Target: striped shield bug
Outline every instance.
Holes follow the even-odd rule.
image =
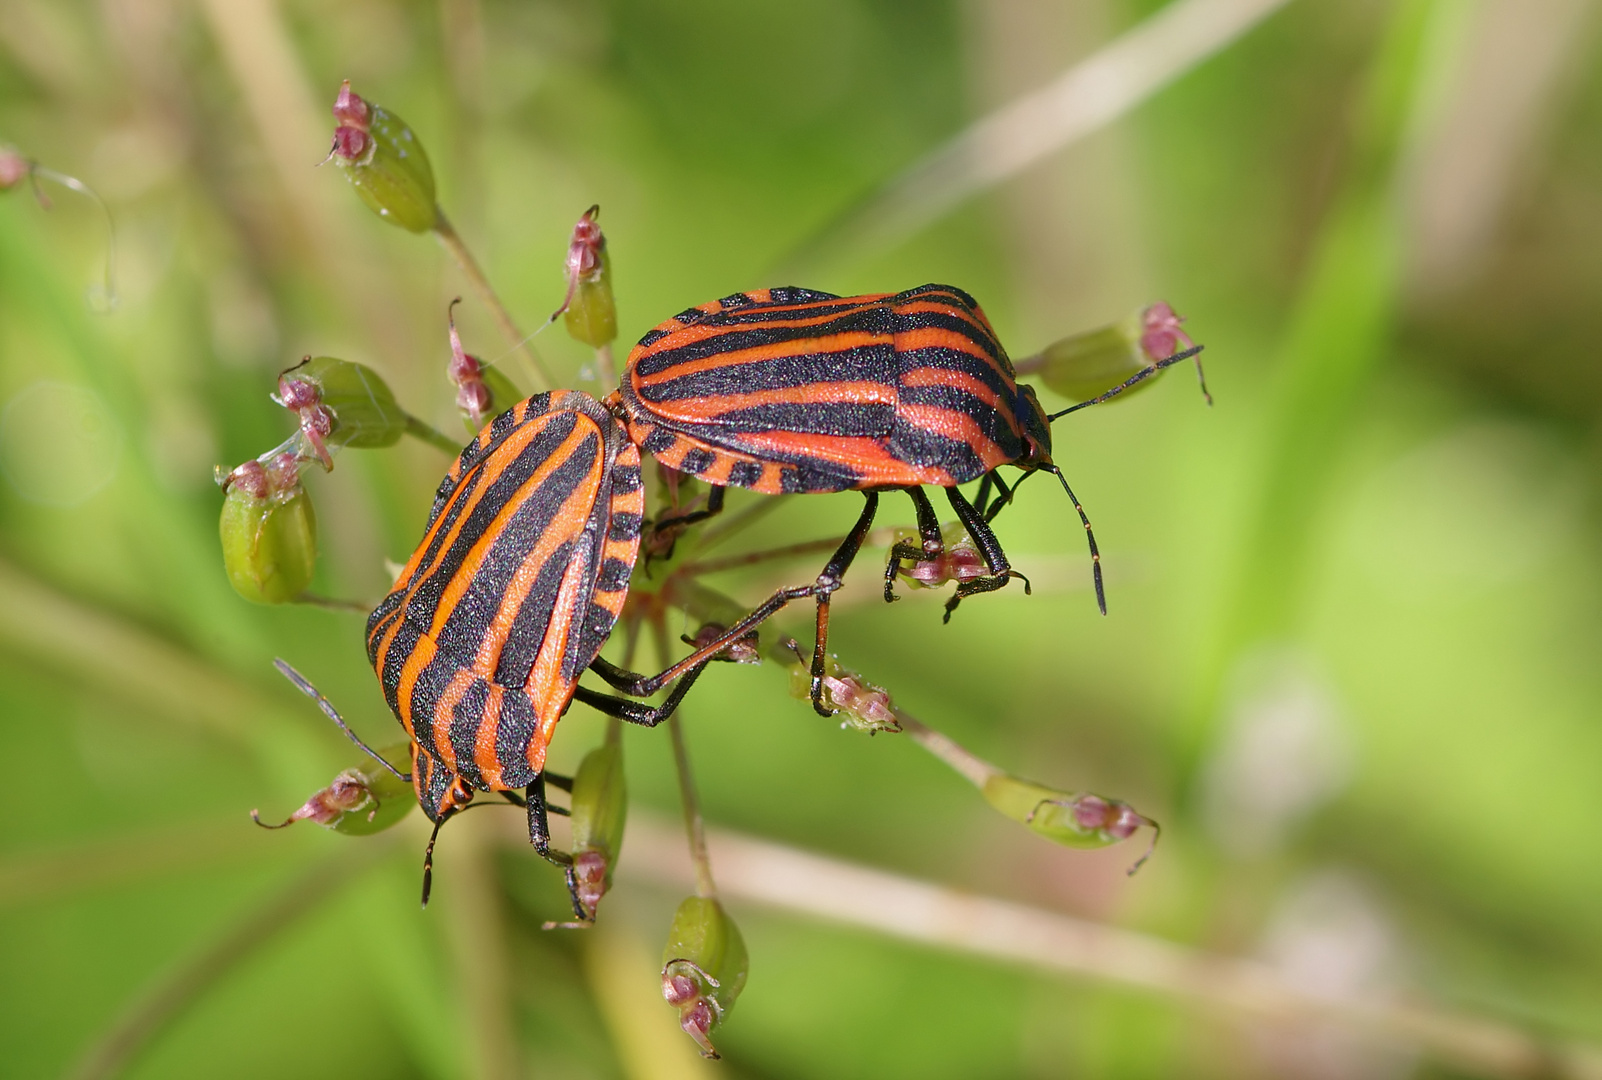
[[[637,725],[654,726],[670,716],[708,661],[766,617],[760,610],[657,676],[646,677],[612,665],[598,655],[622,610],[641,535],[644,503],[639,451],[612,414],[585,393],[560,391],[533,396],[498,416],[468,444],[440,484],[421,542],[367,623],[368,654],[389,705],[411,739],[411,771],[402,775],[435,827],[425,856],[424,903],[428,900],[433,844],[443,823],[467,806],[478,790],[496,792],[527,809],[530,839],[540,854],[565,869],[576,915],[584,919],[570,855],[551,849],[547,818],[545,756],[555,725],[574,699]],[[577,681],[587,668],[623,694],[645,698],[678,679],[665,701],[657,707],[591,690]],[[361,746],[331,706],[303,679],[282,664],[280,668]]]
[[[1106,611],[1099,555],[1089,519],[1051,456],[1051,422],[1064,414],[1111,397],[1196,350],[1165,359],[1097,398],[1048,416],[1030,386],[1018,384],[1011,362],[979,305],[960,288],[931,284],[900,293],[844,297],[790,286],[736,294],[688,310],[650,330],[631,351],[619,390],[606,400],[635,442],[665,465],[713,485],[706,508],[674,524],[717,513],[728,485],[770,494],[862,491],[866,501],[858,520],[809,590],[818,603],[811,683],[813,707],[828,716],[822,697],[830,600],[872,526],[881,490],[903,490],[912,498],[921,544],[897,544],[886,571],[885,599],[895,599],[891,586],[904,560],[933,560],[944,551],[939,520],[922,486],[941,486],[960,523],[978,548],[988,572],[960,581],[946,614],[964,597],[1001,588],[1017,576],[989,524],[1013,494],[996,470],[1003,465],[1055,474],[1078,512],[1087,534],[1098,607]],[[958,487],[980,479],[978,498],[971,502]]]

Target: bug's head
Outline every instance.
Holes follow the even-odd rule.
[[[1051,452],[1052,448],[1050,420],[1031,386],[1020,383],[1017,388],[1017,397],[1015,409],[1025,444],[1024,455],[1016,464],[1024,470],[1052,466]]]

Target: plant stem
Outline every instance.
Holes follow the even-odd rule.
[[[294,598],[294,602],[319,607],[330,610],[368,614],[376,605],[363,601],[335,598],[309,592],[303,592]]]
[[[204,992],[254,952],[323,902],[394,846],[391,838],[377,838],[318,863],[261,906],[245,914],[222,938],[150,986],[95,1042],[68,1075],[74,1080],[97,1080],[122,1074],[143,1049],[200,999]]]
[[[556,383],[493,289],[484,273],[468,248],[442,211],[436,208],[437,216],[434,231],[443,245],[452,256],[476,293],[488,309],[503,334],[515,350],[521,353],[528,362],[541,383],[536,390],[552,389]]]
[[[689,760],[681,723],[682,709],[675,711],[668,721],[680,791],[688,847],[695,870],[696,895],[705,898],[716,898],[717,892],[706,844],[705,828]],[[665,628],[659,620],[653,627],[661,667],[666,668],[670,664],[669,650]]]
[[[614,358],[611,343],[606,343],[595,348],[597,377],[603,388],[608,390],[617,380]]]
[[[1265,962],[1205,951],[1146,934],[905,877],[718,828],[712,834],[728,894],[785,911],[876,931],[890,937],[933,945],[1075,977],[1146,990],[1204,1008],[1280,1024],[1335,1023],[1369,1038],[1402,1041],[1474,1075],[1520,1078],[1535,1077],[1602,1078],[1602,1048],[1554,1035],[1527,1031],[1487,1017],[1448,1012],[1426,1000],[1343,997],[1312,990]],[[686,874],[682,862],[672,857],[669,827],[638,813],[628,822],[629,872],[668,886],[682,887]],[[526,846],[526,835],[512,827],[507,841]]]
[[[440,450],[453,458],[461,453],[462,445],[434,427],[407,412],[406,417],[406,433]]]

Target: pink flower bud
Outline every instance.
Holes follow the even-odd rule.
[[[217,472],[218,484],[226,491],[236,488],[258,499],[265,499],[269,492],[267,469],[258,461],[253,459],[243,463],[230,472],[223,473],[220,466]]]
[[[700,985],[687,974],[677,973],[664,973],[662,988],[664,998],[670,1005],[681,1007],[695,1001],[700,995]]]
[[[315,793],[286,820],[278,825],[267,825],[260,820],[258,811],[251,810],[252,821],[265,828],[282,828],[301,820],[311,820],[320,825],[328,826],[339,820],[343,815],[372,803],[374,808],[368,815],[369,821],[376,814],[377,805],[363,775],[353,770],[346,770],[338,775],[329,786]]]
[[[366,102],[351,89],[350,80],[344,80],[332,109],[332,113],[342,126],[354,127],[366,131],[370,118],[370,111]]]
[[[0,146],[0,191],[7,190],[19,184],[30,175],[33,169],[33,163],[12,147]]]
[[[1193,340],[1180,328],[1185,319],[1177,315],[1168,303],[1160,301],[1147,307],[1142,314],[1142,334],[1140,340],[1141,348],[1150,362],[1154,363],[1194,346]]]
[[[680,1019],[681,1029],[695,1041],[704,1057],[715,1060],[720,1057],[710,1039],[710,1033],[717,1020],[717,1016],[712,1006],[703,998],[688,1007],[681,1009]]]

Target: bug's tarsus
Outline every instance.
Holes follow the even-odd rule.
[[[275,658],[274,665],[279,672],[299,690],[317,703],[322,712],[344,732],[351,742],[381,765],[403,783],[412,784],[412,774],[402,772],[368,745],[349,727],[329,700],[295,669],[281,658]]]
[[[920,539],[918,547],[906,541],[898,543],[892,547],[885,572],[884,598],[887,603],[893,603],[898,599],[893,588],[896,576],[903,560],[911,560],[915,566],[920,561],[939,558],[944,553],[944,544],[938,517],[927,495],[921,487],[908,487],[904,489],[914,504]]]
[[[653,707],[643,703],[605,694],[580,686],[575,688],[574,697],[606,714],[640,726],[655,727],[670,717],[711,659],[707,657],[693,666],[682,676],[660,706]],[[616,688],[626,693],[633,693],[631,688],[651,680],[603,662],[604,668],[592,663],[591,668]]]
[[[1107,612],[1102,570],[1099,551],[1091,523],[1080,502],[1073,492],[1060,468],[1052,467],[1050,471],[1056,476],[1073,504],[1084,525],[1093,566],[1093,579],[1097,602],[1100,613],[1105,616]]]
[[[1165,358],[1148,367],[1144,368],[1117,386],[1095,397],[1079,403],[1053,414],[1048,415],[1047,420],[1051,422],[1076,411],[1096,405],[1117,396],[1130,388],[1170,366],[1199,355],[1204,347],[1197,346]],[[1212,399],[1202,379],[1202,391],[1210,407]],[[1199,359],[1197,363],[1198,377],[1202,377]]]

